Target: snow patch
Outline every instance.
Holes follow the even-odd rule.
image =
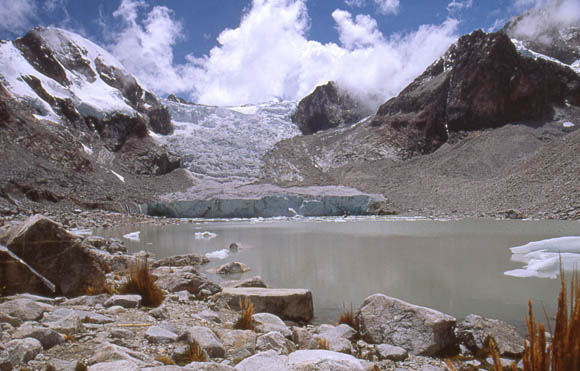
[[[198,240],[209,240],[214,238],[217,237],[217,234],[210,232],[207,231],[203,232],[196,232],[195,235],[195,239]]]
[[[122,183],[125,183],[125,178],[119,174],[112,170],[110,170],[112,174],[116,176]]]
[[[81,145],[85,153],[89,154],[87,155],[91,155],[93,154],[93,150],[89,147],[82,143],[81,144]]]
[[[222,260],[228,257],[230,253],[230,250],[228,249],[221,249],[223,250],[212,251],[214,252],[206,253],[205,256],[209,259],[218,259]]]
[[[575,126],[575,124],[571,122],[564,122],[563,125],[564,128],[571,128]]]
[[[126,239],[133,241],[139,242],[140,240],[140,231],[135,232],[129,233],[123,236]]]
[[[559,276],[560,268],[560,259],[563,271],[571,271],[580,268],[580,237],[572,236],[574,237],[561,237],[531,242],[525,245],[510,248],[512,255],[511,261],[525,263],[524,268],[511,270],[504,272],[505,275],[517,277],[533,277],[550,278],[554,279]]]
[[[69,233],[75,236],[82,237],[87,237],[92,235],[93,234],[92,230],[88,229],[83,229],[76,228],[68,230]]]

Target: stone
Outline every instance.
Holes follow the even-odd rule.
[[[376,350],[379,360],[384,360],[401,361],[405,360],[408,356],[408,352],[403,348],[390,345],[386,344],[380,344],[376,346]]]
[[[217,363],[209,362],[201,363],[203,362],[193,362],[191,363],[186,365],[185,367],[192,370],[207,371],[233,371],[235,370],[232,366]]]
[[[353,355],[354,351],[350,340],[356,335],[356,331],[349,326],[343,324],[336,327],[331,325],[323,324],[318,329],[318,334],[314,336],[315,343],[318,339],[319,341],[326,340],[329,346],[329,350]]]
[[[418,306],[381,294],[376,294],[366,298],[357,312],[356,317],[361,336],[365,341],[375,344],[389,344],[402,347],[414,355],[436,356],[455,351],[457,341],[454,332],[456,321],[454,317],[445,314],[429,308]]]
[[[34,215],[18,226],[10,230],[6,243],[7,247],[42,275],[55,285],[57,294],[70,297],[84,295],[88,288],[103,289],[105,285],[105,275],[97,259],[91,252],[89,248],[79,243],[76,237],[64,230],[62,226],[51,220],[41,215]]]
[[[80,319],[82,323],[103,324],[115,322],[113,318],[97,313],[88,311],[79,310],[75,310],[67,308],[59,308],[50,313],[47,313],[44,315],[43,322],[54,322],[59,320],[67,316],[72,313],[76,313]]]
[[[152,263],[152,268],[155,268],[163,266],[174,267],[192,266],[201,265],[209,263],[209,259],[207,257],[195,254],[189,254],[183,255],[173,256],[158,260]]]
[[[505,357],[518,358],[523,355],[525,340],[512,325],[502,321],[493,319],[488,319],[474,314],[470,314],[457,326],[457,337],[472,353],[477,354],[485,350],[487,338],[493,338],[497,346],[500,356]]]
[[[23,339],[18,339],[10,341],[6,345],[6,351],[9,356],[9,360],[3,359],[5,360],[0,359],[0,367],[4,370],[10,370],[18,364],[21,363],[26,363],[34,358],[43,351],[42,344],[37,339],[31,338],[25,338]]]
[[[231,262],[220,266],[216,269],[216,273],[224,275],[249,272],[247,271],[251,270],[243,263],[239,262]]]
[[[194,267],[189,266],[187,267],[176,267],[172,268],[166,267],[160,267],[152,271],[152,273],[157,279],[156,284],[161,288],[171,292],[176,292],[185,290],[197,296],[201,291],[205,289],[209,290],[212,295],[221,291],[221,287],[212,282],[203,274],[198,272]]]
[[[106,313],[110,315],[115,315],[127,312],[127,309],[123,307],[118,305],[114,305],[114,306],[109,307],[106,309]]]
[[[145,337],[149,342],[157,344],[162,343],[172,343],[176,341],[178,337],[178,335],[166,329],[162,328],[158,326],[150,326],[145,333]]]
[[[301,371],[314,370],[337,371],[364,371],[365,369],[361,361],[350,355],[326,350],[299,350],[289,355],[288,363],[291,367],[291,370]]]
[[[3,294],[8,295],[24,292],[34,293],[44,295],[54,294],[56,290],[55,285],[35,270],[10,250],[0,244],[0,282],[2,282]]]
[[[150,310],[148,313],[154,318],[158,320],[165,320],[169,318],[169,313],[165,305],[163,304],[158,307]]]
[[[225,288],[215,299],[225,302],[231,308],[235,310],[240,310],[240,300],[249,300],[253,303],[256,313],[266,312],[276,315],[285,320],[301,321],[308,322],[313,316],[313,307],[312,294],[310,290],[302,289],[276,289],[254,288]]]
[[[104,304],[105,307],[118,306],[125,308],[138,308],[141,304],[141,299],[142,299],[140,295],[114,295],[108,299]]]
[[[45,350],[47,350],[57,345],[61,344],[65,342],[64,336],[53,330],[48,328],[37,326],[23,325],[11,336],[16,339],[33,338],[38,340],[42,345]]]
[[[270,313],[256,313],[252,317],[254,328],[257,332],[266,333],[272,331],[276,331],[281,333],[285,337],[289,338],[292,336],[292,332],[284,322],[278,317]]]
[[[125,347],[105,342],[95,347],[96,351],[89,360],[89,364],[104,363],[114,361],[127,361],[134,363],[140,367],[144,367],[149,365],[154,362],[149,356],[143,353],[135,351]]]
[[[313,334],[305,328],[301,327],[293,326],[292,329],[292,339],[295,344],[301,349],[315,349],[316,345]]]
[[[236,362],[246,358],[254,354],[256,350],[257,335],[252,330],[224,330],[218,330],[218,334],[222,342],[226,352],[226,358],[230,359]]]
[[[85,295],[70,299],[66,300],[62,305],[69,306],[89,306],[93,307],[99,304],[103,306],[110,296],[111,295],[105,294],[99,294],[101,295],[88,296],[90,295]]]
[[[245,359],[236,365],[235,369],[238,371],[270,371],[274,370],[279,371],[289,371],[288,362],[288,356],[278,354],[278,353],[272,350],[260,352],[252,356]]]
[[[331,81],[324,85],[319,86],[309,95],[301,100],[298,105],[297,109],[292,118],[304,135],[307,135],[338,126],[354,124],[366,116],[372,114],[372,111],[359,102],[346,92],[340,89],[335,83]]]
[[[119,339],[130,339],[135,337],[135,333],[133,331],[126,329],[118,328],[114,328],[113,330],[112,328],[110,334],[112,338]]]
[[[223,344],[212,330],[206,327],[200,326],[195,326],[187,329],[183,335],[178,340],[185,340],[188,342],[196,341],[208,354],[211,358],[224,358],[225,354],[225,350]]]
[[[260,276],[255,276],[250,278],[242,280],[229,280],[220,282],[220,285],[223,289],[224,287],[241,288],[246,287],[263,288],[267,288],[267,285]]]
[[[76,312],[72,312],[67,315],[55,321],[50,322],[46,322],[47,327],[61,334],[67,335],[71,334],[75,334],[79,333],[82,329],[82,325],[80,317]]]
[[[11,325],[11,326],[18,327],[22,324],[22,321],[17,318],[10,315],[6,313],[0,311],[0,323],[7,323]]]
[[[88,367],[88,371],[108,371],[112,370],[121,371],[139,371],[141,368],[134,362],[127,360],[116,360],[118,361],[103,362],[92,365]]]
[[[218,313],[210,310],[205,310],[195,315],[199,318],[209,321],[217,323],[221,323],[221,319]]]
[[[284,354],[286,355],[296,350],[295,345],[284,337],[280,332],[276,331],[271,331],[267,333],[258,337],[256,343],[256,350],[261,351],[273,350],[280,354]]]
[[[54,310],[54,306],[28,299],[14,299],[0,304],[0,312],[4,313],[21,321],[35,321],[40,320],[45,312],[49,312]]]
[[[192,352],[190,344],[185,345],[179,345],[172,351],[171,357],[175,363],[179,364],[183,364],[187,362],[191,359],[191,352]],[[203,358],[209,360],[210,356],[205,349],[201,349],[201,351]]]

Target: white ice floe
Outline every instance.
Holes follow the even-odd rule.
[[[217,234],[210,232],[207,231],[203,232],[196,232],[195,235],[195,239],[198,240],[209,240],[214,238],[217,237]]]
[[[212,251],[214,252],[206,253],[205,256],[209,259],[218,259],[222,260],[228,257],[230,253],[230,250],[228,249],[221,249],[223,250]]]
[[[134,241],[140,241],[140,231],[135,232],[129,233],[123,236],[126,239]]]
[[[111,173],[117,177],[122,183],[125,183],[125,178],[119,174],[112,170],[111,169]]]
[[[531,242],[525,245],[510,248],[512,255],[511,261],[525,263],[524,268],[511,270],[504,272],[505,275],[517,277],[531,277],[554,278],[559,277],[560,267],[565,271],[571,271],[580,268],[580,237],[573,236],[571,237],[561,237]]]

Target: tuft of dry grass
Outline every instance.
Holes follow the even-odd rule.
[[[450,371],[456,371],[456,368],[453,363],[450,359],[445,359],[444,361],[447,366],[448,367]]]
[[[76,363],[74,371],[88,371],[88,367],[82,362],[77,362],[77,365]]]
[[[537,323],[533,315],[532,302],[528,303],[529,312],[526,321],[529,334],[529,343],[526,343],[523,360],[525,371],[559,371],[580,370],[580,280],[578,272],[574,272],[570,285],[570,297],[568,298],[564,273],[561,269],[561,284],[554,330],[550,327],[552,341],[550,345],[546,347],[545,324]]]
[[[110,295],[114,295],[119,293],[119,288],[108,282],[107,282],[103,288],[99,289],[92,286],[87,287],[85,291],[85,294],[89,296],[94,296],[106,293]]]
[[[243,304],[240,297],[240,306],[242,310],[239,317],[234,325],[234,329],[245,330],[253,330],[253,322],[252,317],[254,313],[255,315],[255,310],[253,304],[249,299],[245,298]]]
[[[131,265],[129,268],[129,274],[128,281],[119,288],[119,293],[124,294],[137,294],[142,296],[142,305],[149,307],[156,307],[162,304],[166,294],[156,285],[154,277],[150,273],[148,266],[148,262],[147,258],[141,258],[136,260],[136,263]]]
[[[75,340],[75,338],[73,334],[71,333],[67,333],[69,334],[64,335],[64,340],[67,341],[74,342]]]
[[[156,356],[155,360],[160,362],[168,366],[176,365],[176,364],[173,359],[166,355],[161,355],[157,357]]]
[[[358,325],[356,321],[354,310],[352,304],[350,304],[350,309],[346,309],[346,305],[343,304],[343,308],[339,316],[338,324],[345,324],[351,327],[356,330],[358,329]]]
[[[208,362],[208,358],[207,354],[199,344],[194,339],[189,345],[187,350],[185,354],[175,360],[175,363],[180,366],[184,366],[190,363],[195,362]]]
[[[325,350],[330,350],[330,345],[329,341],[325,338],[316,338],[316,349]]]

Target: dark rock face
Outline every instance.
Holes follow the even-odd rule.
[[[23,261],[11,251],[0,244],[0,286],[3,287],[3,295],[9,295],[24,292],[41,295],[50,295],[54,294],[55,288],[53,284],[37,272],[31,267]]]
[[[156,133],[163,135],[168,135],[173,133],[173,127],[171,123],[171,117],[166,107],[162,106],[148,110],[149,124],[152,130]]]
[[[346,124],[346,125],[355,123],[369,114],[357,101],[346,93],[339,90],[335,83],[330,82],[325,85],[319,86],[309,95],[301,100],[292,120],[296,123],[303,134],[308,135],[320,131]]]
[[[549,61],[528,59],[521,56],[505,33],[486,34],[481,31],[477,31],[462,37],[436,62],[396,97],[382,105],[373,119],[371,125],[382,129],[392,143],[411,152],[430,153],[447,140],[450,132],[499,127],[508,123],[543,119],[551,116],[553,105],[563,105],[567,101],[574,105],[580,105],[580,78],[573,70]]]
[[[10,231],[6,244],[9,249],[55,285],[57,295],[72,296],[84,295],[88,287],[103,289],[105,282],[105,275],[96,258],[87,247],[81,244],[60,226],[51,220],[40,215],[34,215],[19,226]]]
[[[115,152],[121,149],[127,140],[128,137],[134,136],[140,138],[147,136],[147,127],[144,121],[138,117],[131,117],[121,114],[115,114],[102,120],[94,118],[89,119],[99,134],[108,149]]]

